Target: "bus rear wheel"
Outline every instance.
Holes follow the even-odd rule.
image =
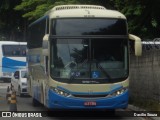
[[[105,110],[106,114],[106,115],[111,117],[115,116],[115,109],[111,109],[109,110]]]
[[[21,89],[22,88],[18,87],[18,96],[21,97],[22,97]]]
[[[35,107],[39,106],[41,104],[34,98],[32,98],[32,105]]]

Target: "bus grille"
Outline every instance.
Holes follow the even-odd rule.
[[[27,92],[27,89],[22,89],[22,92]]]
[[[107,97],[108,95],[109,94],[106,94],[102,95],[73,95],[71,96],[82,98],[98,98]]]

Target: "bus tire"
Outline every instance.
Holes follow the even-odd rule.
[[[32,98],[32,105],[35,107],[39,106],[39,102],[34,98]]]
[[[63,113],[62,112],[48,108],[47,109],[47,116],[52,117],[60,117],[62,115],[59,113]]]
[[[47,116],[52,117],[53,117],[53,111],[52,113],[51,109],[47,108]]]
[[[21,89],[22,88],[18,87],[18,96],[21,97],[22,97]]]
[[[105,111],[107,116],[111,117],[115,116],[115,109],[110,109]]]

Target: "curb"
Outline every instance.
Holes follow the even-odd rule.
[[[128,105],[128,109],[132,110],[133,111],[143,111],[141,112],[145,111],[146,111],[146,110],[133,105]],[[160,120],[160,117],[151,117],[147,116],[151,119],[154,120]]]

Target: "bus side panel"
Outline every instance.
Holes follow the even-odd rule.
[[[41,48],[38,48],[34,49],[30,49],[28,52],[28,63],[29,67],[28,67],[29,69],[28,70],[30,78],[29,80],[30,80],[29,84],[31,87],[31,88],[29,87],[33,98],[40,102],[40,103],[45,105],[45,95],[46,91],[45,93],[45,88],[47,80],[47,75],[45,73],[44,65],[43,60],[44,62],[43,58],[44,59],[42,55],[41,54]]]
[[[26,57],[11,58],[3,57],[2,60],[2,72],[11,73],[15,72],[17,69],[21,68],[26,67]]]

